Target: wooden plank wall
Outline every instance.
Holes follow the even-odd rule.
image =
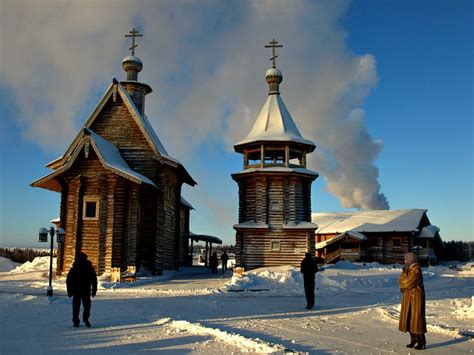
[[[68,272],[74,261],[76,253],[76,238],[82,217],[82,210],[78,206],[82,207],[81,186],[81,177],[80,176],[70,176],[69,180],[66,176],[64,180],[68,187],[67,195],[65,199],[66,203],[64,206],[64,211],[60,214],[66,216],[65,221],[65,231],[66,233],[64,246],[63,265],[62,272]]]
[[[139,239],[140,249],[140,265],[153,272],[155,268],[156,233],[157,225],[157,207],[158,201],[157,190],[152,187],[143,186],[140,198],[140,208],[141,226]]]
[[[189,231],[190,210],[185,207],[181,207],[180,210],[180,248],[179,259],[180,265],[188,265],[189,243],[189,238],[188,238],[190,230]]]
[[[164,193],[163,200],[163,216],[159,215],[162,227],[157,237],[158,238],[156,247],[157,257],[157,271],[160,272],[165,269],[169,269],[176,268],[179,253],[177,250],[177,242],[179,242],[179,213],[181,186],[174,168],[167,166],[163,166],[162,172],[160,178],[163,188]]]
[[[124,179],[119,178],[116,183],[114,191],[114,199],[112,243],[112,254],[111,267],[119,267],[124,271],[126,268],[126,257],[127,243],[126,232],[128,229],[128,195],[129,187],[132,183]]]
[[[369,241],[362,242],[361,247],[363,253],[365,252],[363,259],[370,261],[375,261],[383,264],[400,263],[404,263],[404,255],[412,249],[413,242],[412,237],[410,232],[392,232],[390,233],[364,233],[367,237]],[[316,239],[320,242],[331,239],[337,235],[335,234],[318,234]],[[400,246],[394,246],[393,239],[398,239],[402,242]],[[337,244],[332,248],[328,248],[328,253],[335,248],[338,249]],[[324,251],[320,251],[319,254],[324,257]]]
[[[268,200],[267,205],[268,210],[263,212],[266,214],[266,222],[271,225],[276,225],[281,226],[284,222],[284,212],[285,208],[283,179],[280,177],[269,177],[263,181],[267,183],[265,187],[266,189],[266,195]]]
[[[281,230],[279,231],[271,231],[264,234],[259,234],[255,232],[247,232],[243,233],[243,237],[237,239],[240,245],[243,239],[243,260],[240,260],[243,265],[246,269],[250,269],[260,267],[284,265],[291,265],[298,267],[307,252],[309,245],[312,241],[308,241],[312,233],[292,230],[288,231]],[[281,251],[271,251],[271,241],[280,241]]]

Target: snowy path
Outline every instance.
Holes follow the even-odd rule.
[[[257,292],[226,292],[230,278],[193,269],[161,278],[142,279],[135,284],[112,285],[105,282],[93,302],[92,315],[92,328],[73,328],[70,320],[71,300],[65,296],[63,279],[55,282],[55,297],[50,301],[44,294],[46,279],[26,274],[0,273],[0,312],[2,319],[0,330],[0,354],[80,353],[95,354],[109,353],[130,354],[151,351],[174,353],[282,352],[286,349],[317,354],[338,353],[382,354],[387,353],[407,354],[406,344],[408,336],[397,331],[397,307],[399,300],[398,290],[393,282],[398,274],[398,270],[348,270],[332,268],[318,274],[318,288],[315,311],[304,310],[305,301],[300,288],[295,287],[290,278],[279,284],[280,288],[272,288],[271,282],[264,285],[271,291]],[[459,335],[460,331],[469,332],[474,331],[473,308],[471,297],[474,293],[474,278],[446,277],[440,272],[424,276],[428,293],[427,312],[430,328],[427,336],[429,353],[473,353],[474,341],[471,337]],[[233,283],[241,289],[262,288],[262,283]]]

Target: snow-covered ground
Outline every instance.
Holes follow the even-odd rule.
[[[392,353],[407,354],[408,336],[397,331],[400,296],[396,281],[401,270],[399,265],[359,264],[341,263],[323,268],[317,275],[316,306],[314,310],[306,310],[301,276],[298,270],[289,266],[256,270],[239,277],[232,277],[231,270],[224,274],[213,274],[203,268],[190,268],[169,272],[157,277],[143,276],[134,283],[113,284],[103,276],[99,283],[99,291],[92,304],[91,328],[73,328],[71,320],[71,299],[66,296],[64,277],[54,280],[54,297],[48,299],[46,292],[49,260],[47,256],[22,265],[0,258],[0,354],[100,353],[131,354],[149,351],[175,353],[220,353],[243,352],[262,353],[305,352],[317,354],[334,353],[352,353],[371,354]],[[465,264],[460,271],[442,265],[423,270],[427,297],[428,353],[474,353],[474,271],[471,264]]]

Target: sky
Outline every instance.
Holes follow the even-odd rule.
[[[470,1],[279,1],[102,1],[2,0],[0,4],[0,245],[41,247],[36,232],[59,214],[59,194],[28,186],[31,182],[48,173],[44,165],[63,154],[94,108],[114,77],[126,80],[120,62],[128,53],[129,41],[123,37],[135,26],[145,35],[137,40],[136,54],[145,66],[138,79],[154,88],[146,98],[146,114],[169,154],[182,162],[198,184],[195,188],[184,186],[183,195],[195,208],[191,215],[191,229],[194,233],[215,235],[229,245],[235,242],[233,226],[238,218],[237,186],[230,174],[242,171],[242,156],[233,151],[233,145],[247,135],[267,96],[266,71],[270,66],[271,52],[263,46],[274,38],[284,46],[278,52],[277,66],[282,72],[281,96],[303,136],[315,142],[318,149],[308,157],[308,168],[321,174],[312,186],[312,212],[320,212],[377,209],[425,208],[432,223],[440,227],[443,240],[473,240],[473,44],[474,3]]]

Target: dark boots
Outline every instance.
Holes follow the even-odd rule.
[[[416,334],[412,333],[410,333],[410,337],[411,339],[410,343],[405,346],[412,349],[415,345],[417,341],[417,337]]]
[[[410,333],[410,337],[411,339],[410,343],[405,346],[412,349],[413,347],[418,350],[426,349],[426,339],[424,334],[418,334]],[[415,345],[416,343],[416,347]]]
[[[426,339],[424,334],[416,334],[417,340],[417,344],[414,348],[418,350],[426,349]]]

